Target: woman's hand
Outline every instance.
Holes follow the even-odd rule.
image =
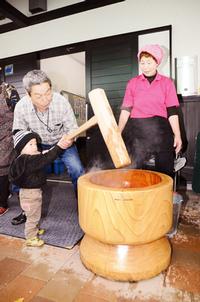
[[[130,111],[125,110],[121,110],[120,117],[119,116],[119,121],[118,125],[120,133],[122,133],[123,130],[127,122],[130,115]]]
[[[178,154],[180,151],[182,147],[182,141],[180,136],[178,135],[179,136],[174,136],[174,145],[173,145],[175,149],[176,154]]]
[[[168,118],[170,119],[168,119],[171,126],[172,130],[174,134],[174,143],[173,145],[175,149],[176,154],[178,154],[180,151],[182,147],[182,141],[181,136],[179,123],[179,119],[178,115],[173,115]]]

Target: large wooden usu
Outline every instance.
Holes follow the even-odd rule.
[[[171,178],[165,174],[143,170],[103,170],[105,171],[92,172],[81,176],[78,181],[78,196],[79,218],[80,226],[84,230],[85,234],[80,246],[80,254],[82,261],[87,268],[97,274],[114,280],[133,281],[150,278],[158,274],[162,271],[166,269],[170,262],[171,248],[168,240],[165,235],[171,227],[172,221],[172,191],[173,183]]]

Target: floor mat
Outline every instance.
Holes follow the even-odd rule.
[[[80,227],[78,222],[78,218],[77,203],[74,193],[72,184],[68,183],[48,182],[44,189],[43,198],[42,217],[40,227],[46,230],[45,234],[40,237],[45,241],[46,244],[67,248],[71,248],[83,237],[83,232]],[[19,204],[18,198],[16,192],[9,200],[9,211],[4,215],[0,217],[0,233],[16,237],[24,238],[24,224],[13,226],[11,223],[12,218],[20,214],[21,210]]]

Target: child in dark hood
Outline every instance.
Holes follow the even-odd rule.
[[[41,141],[40,137],[37,133],[29,131],[19,130],[14,137],[14,148],[18,156],[13,161],[10,167],[9,176],[10,181],[21,188],[19,194],[21,208],[24,210],[27,218],[25,225],[25,230],[26,246],[42,246],[45,242],[38,238],[38,234],[43,233],[38,227],[41,216],[42,196],[42,187],[46,182],[46,178],[44,169],[45,165],[49,164],[59,156],[69,145],[65,134],[54,147],[44,154],[39,152],[38,147]]]

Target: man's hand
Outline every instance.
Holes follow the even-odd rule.
[[[60,140],[59,140],[57,144],[60,148],[65,149],[66,149],[72,145],[74,141],[74,139],[69,139],[67,135],[65,133]]]

